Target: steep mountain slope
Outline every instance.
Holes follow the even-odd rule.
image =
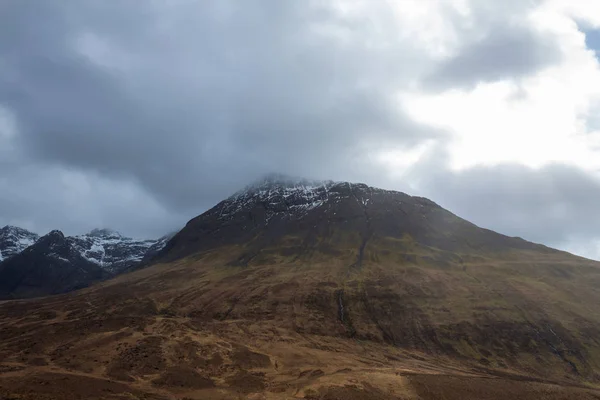
[[[13,256],[19,253],[36,242],[40,238],[37,234],[18,227],[10,226],[6,226],[0,229],[0,262]]]
[[[0,303],[0,395],[58,398],[129,398],[384,399],[596,399],[600,397],[600,309],[600,263],[482,229],[444,210],[430,200],[356,184],[300,181],[274,176],[255,183],[189,222],[153,259],[154,265],[70,294],[37,301]],[[75,383],[86,377],[87,391]]]
[[[42,296],[60,293],[88,286],[97,281],[103,280],[135,268],[146,256],[150,257],[162,248],[166,242],[165,237],[158,240],[138,240],[124,237],[117,232],[106,229],[96,229],[85,235],[66,237],[59,231],[53,231],[37,241],[37,235],[11,227],[6,240],[9,258],[0,263],[0,299]]]

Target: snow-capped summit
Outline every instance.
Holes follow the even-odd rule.
[[[111,238],[122,238],[123,236],[118,232],[114,230],[106,228],[101,228],[103,229],[96,228],[89,232],[89,233],[85,235],[90,237]]]
[[[293,260],[317,258],[321,259],[354,251],[357,257],[351,266],[361,266],[366,259],[365,252],[367,245],[379,245],[379,238],[390,238],[391,243],[411,241],[450,252],[493,251],[500,246],[518,249],[539,249],[536,245],[514,238],[505,237],[479,228],[447,211],[429,199],[352,182],[315,181],[291,178],[279,175],[270,175],[248,186],[190,221],[165,247],[156,259],[166,262],[222,249],[224,253],[231,252],[231,258],[227,265],[246,266],[250,263],[274,263],[285,258]]]
[[[278,174],[269,174],[246,187],[221,203],[221,207],[217,207],[219,214],[219,219],[224,220],[243,209],[247,209],[262,205],[267,213],[267,222],[275,215],[286,217],[292,217],[302,215],[308,211],[320,206],[327,198],[330,189],[339,183],[329,180],[325,181],[311,180]]]
[[[104,228],[102,229],[95,229],[88,233],[83,235],[71,237],[69,239],[73,246],[84,258],[93,263],[112,273],[119,273],[133,267],[143,259],[149,249],[157,244],[161,240],[142,240],[129,238],[122,235],[118,232],[114,230]]]
[[[157,240],[142,240],[126,237],[114,230],[105,228],[93,230],[86,234],[77,236],[65,236],[60,230],[54,230],[42,237],[36,234],[21,228],[12,226],[6,226],[0,229],[0,263],[21,253],[26,249],[39,242],[37,252],[41,254],[45,252],[49,255],[55,255],[54,247],[58,245],[68,249],[68,256],[60,256],[71,261],[82,259],[94,264],[111,274],[116,274],[132,268],[143,260],[149,250],[152,255],[161,250],[172,235],[165,236]],[[46,249],[40,252],[40,248]]]
[[[22,228],[8,225],[0,229],[0,262],[22,252],[26,248],[32,245],[39,239],[39,235]]]
[[[139,240],[125,237],[117,232],[109,229],[95,229],[87,234],[76,236],[65,236],[60,230],[54,230],[40,238],[36,235],[19,228],[5,227],[0,230],[0,244],[3,254],[10,254],[0,264],[0,299],[37,296],[64,292],[87,286],[92,283],[106,279],[120,273],[132,270],[140,265],[145,256],[149,257],[161,250],[171,236],[165,237],[158,240]]]
[[[304,178],[295,177],[277,173],[271,173],[273,174],[268,174],[258,179],[237,193],[254,192],[278,188],[297,189],[308,189],[329,186],[336,182],[329,180],[312,180]]]

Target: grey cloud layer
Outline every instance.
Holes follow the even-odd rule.
[[[473,86],[481,82],[490,82],[518,78],[532,74],[547,66],[555,64],[561,59],[560,51],[552,41],[521,27],[514,27],[506,26],[498,29],[490,33],[478,41],[465,46],[458,55],[441,64],[439,70],[429,77],[429,85],[436,87],[452,88],[458,86]]]
[[[397,106],[394,95],[415,83],[440,89],[531,74],[561,58],[553,39],[541,37],[522,22],[508,31],[508,21],[535,3],[518,1],[493,2],[472,1],[475,25],[468,29],[456,14],[449,14],[460,43],[454,56],[437,65],[413,40],[395,34],[397,28],[389,10],[380,4],[359,15],[344,15],[317,2],[245,1],[162,2],[9,0],[0,3],[0,104],[16,117],[18,133],[15,137],[0,136],[0,223],[19,223],[44,231],[55,227],[78,233],[101,224],[139,236],[157,236],[181,224],[261,174],[274,171],[317,178],[355,180],[405,190],[411,183],[388,180],[385,168],[372,159],[378,149],[407,149],[431,138],[442,142],[446,134],[410,120]],[[547,207],[581,205],[575,196],[565,198],[555,185],[543,198],[511,184],[513,175],[544,185],[549,176],[574,175],[597,199],[596,184],[577,171],[548,170],[543,173],[525,173],[517,167],[491,170],[477,169],[436,181],[447,165],[443,164],[421,169],[416,179],[432,183],[431,197],[479,223],[552,244],[570,233],[593,236],[590,223],[584,230],[575,223],[561,230],[561,219],[553,222],[556,232],[545,236]],[[526,201],[537,205],[527,220],[514,212]],[[475,198],[490,200],[494,213],[476,207]]]
[[[557,164],[538,169],[512,164],[505,164],[492,167],[477,167],[458,172],[443,171],[436,174],[431,174],[423,184],[422,190],[433,198],[441,198],[441,204],[459,215],[476,223],[503,233],[554,246],[558,246],[575,241],[583,242],[592,238],[600,238],[600,215],[597,211],[597,203],[600,198],[600,181],[573,167]]]
[[[558,63],[563,56],[556,36],[536,31],[525,17],[529,12],[540,4],[540,0],[530,1],[509,0],[500,2],[470,1],[472,18],[466,19],[454,15],[453,24],[459,33],[460,41],[454,54],[440,63],[425,81],[425,86],[436,90],[460,87],[473,87],[480,82],[492,82],[507,79],[517,79],[533,74],[546,67]]]
[[[345,48],[336,41],[315,33],[314,25],[328,17],[325,10],[307,10],[277,6],[261,8],[248,2],[241,9],[227,14],[218,7],[194,5],[191,10],[181,9],[173,16],[151,13],[151,21],[134,29],[137,7],[81,12],[83,16],[118,13],[122,20],[94,24],[101,26],[92,34],[101,41],[114,42],[105,58],[121,53],[131,56],[122,70],[105,68],[101,60],[86,58],[74,48],[81,29],[54,8],[43,25],[36,24],[38,10],[13,2],[14,27],[1,37],[20,36],[18,41],[7,40],[2,46],[2,53],[15,54],[4,67],[5,73],[0,88],[0,101],[10,106],[20,122],[20,146],[41,159],[111,174],[135,176],[163,201],[185,207],[197,202],[205,183],[217,184],[224,175],[244,175],[236,183],[246,181],[248,176],[278,168],[298,170],[326,159],[332,169],[339,168],[337,153],[342,154],[368,143],[411,145],[432,134],[398,114],[390,102],[396,78],[391,67],[387,72],[372,66],[396,64],[407,55],[383,54],[357,48]],[[146,30],[166,22],[167,41],[160,30]],[[34,49],[34,54],[20,54],[19,48]],[[332,16],[324,23],[334,26],[337,22]],[[69,12],[76,13],[82,6],[77,6]]]

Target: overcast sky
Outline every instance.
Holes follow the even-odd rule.
[[[316,179],[348,180],[422,195],[481,226],[600,259],[600,2],[585,0],[360,0],[302,1],[260,0],[147,0],[1,0],[0,5],[0,225],[13,224],[44,233],[54,228],[76,235],[98,227],[109,227],[135,237],[157,237],[178,227],[259,176],[273,171]]]

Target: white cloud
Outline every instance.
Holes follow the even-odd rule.
[[[598,142],[600,133],[588,121],[597,114],[600,95],[600,66],[593,53],[585,48],[585,37],[578,29],[570,14],[556,6],[545,5],[534,10],[528,18],[538,31],[556,36],[564,56],[558,64],[546,67],[531,76],[478,84],[472,89],[456,88],[437,93],[407,92],[402,94],[401,103],[413,117],[424,123],[446,129],[453,133],[454,139],[451,144],[452,168],[460,169],[480,164],[491,165],[506,162],[513,162],[534,167],[538,167],[554,162],[562,162],[590,169],[600,169],[600,153],[590,145]]]
[[[592,0],[549,0],[541,7],[546,11],[553,12],[560,16],[561,15],[572,18],[577,21],[580,21],[586,24],[590,27],[600,27],[600,3]]]

